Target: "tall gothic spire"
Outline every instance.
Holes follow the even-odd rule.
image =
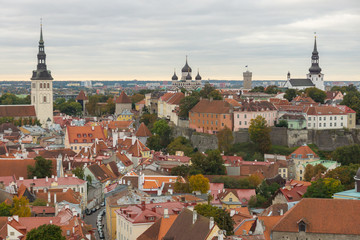
[[[317,74],[321,73],[321,68],[319,66],[319,57],[317,49],[316,35],[315,37],[314,44],[314,48],[312,53],[311,62],[312,64],[310,68],[309,67],[309,72],[312,74]]]
[[[41,22],[40,29],[40,37],[38,49],[39,50],[37,56],[38,61],[37,62],[37,70],[34,70],[33,73],[31,80],[53,80],[52,75],[51,77],[51,72],[47,70],[46,61],[46,57],[44,44],[43,37],[42,27],[42,23]]]

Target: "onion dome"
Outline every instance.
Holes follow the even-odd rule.
[[[202,79],[200,75],[199,76],[199,72],[198,70],[197,77],[196,75],[195,80],[201,80]]]
[[[187,77],[186,75],[186,80],[192,80],[192,78],[189,72],[188,73]]]
[[[187,57],[186,58],[186,63],[184,67],[182,69],[183,74],[185,72],[192,72],[192,70],[189,66],[188,64]]]
[[[314,48],[312,54],[312,58],[311,56],[312,62],[311,60],[312,64],[310,68],[309,67],[309,72],[312,74],[319,74],[321,72],[321,68],[319,66],[319,55],[317,50],[317,46],[316,39],[315,37]]]
[[[174,75],[172,76],[172,80],[178,80],[178,78],[175,71],[174,70]]]

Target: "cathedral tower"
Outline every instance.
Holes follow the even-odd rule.
[[[325,90],[324,81],[324,74],[321,73],[321,69],[319,66],[319,55],[317,50],[317,46],[316,37],[315,35],[314,48],[312,53],[311,62],[311,66],[309,69],[309,73],[307,74],[307,78],[310,79],[315,86],[315,87],[324,91]]]
[[[37,69],[33,71],[31,79],[31,103],[35,108],[37,118],[44,127],[49,118],[52,123],[53,119],[53,90],[52,81],[53,79],[49,70],[47,70],[46,61],[46,54],[45,54],[43,37],[42,28],[41,24],[40,34],[39,49],[37,56],[38,61],[37,62]]]

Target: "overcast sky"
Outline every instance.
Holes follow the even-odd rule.
[[[39,35],[40,18],[43,18],[43,27],[47,65],[55,80],[170,80],[175,67],[178,75],[185,62],[185,56],[189,55],[189,64],[195,73],[199,67],[201,76],[205,79],[242,80],[242,74],[247,64],[253,73],[253,79],[258,80],[268,79],[285,80],[288,70],[295,77],[305,77],[309,67],[315,32],[317,36],[320,65],[325,75],[325,80],[360,80],[360,0],[194,0],[190,1],[158,0],[103,0],[63,0],[59,1],[15,0],[0,0],[0,80],[28,80],[36,66],[36,58]]]

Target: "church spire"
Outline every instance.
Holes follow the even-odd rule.
[[[311,62],[312,64],[310,68],[309,69],[310,74],[317,74],[321,73],[321,68],[319,66],[319,57],[317,49],[317,45],[316,36],[315,37],[314,44],[314,48],[312,53]]]
[[[53,80],[52,75],[51,77],[51,72],[47,70],[46,62],[46,58],[43,36],[42,25],[42,21],[41,19],[40,30],[40,37],[38,49],[39,50],[37,56],[37,70],[34,70],[33,73],[31,80]]]

